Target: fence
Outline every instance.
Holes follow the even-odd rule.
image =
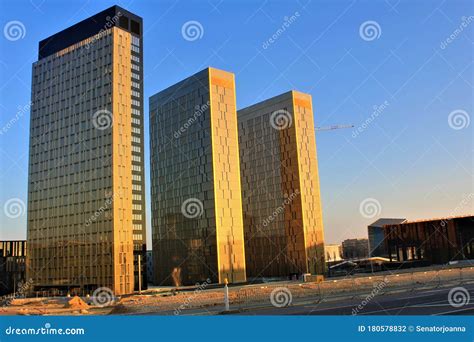
[[[426,271],[390,273],[368,276],[349,277],[337,279],[331,279],[321,282],[307,282],[303,283],[291,282],[280,282],[229,288],[229,301],[231,310],[272,305],[279,307],[300,303],[315,303],[345,298],[353,298],[374,294],[381,295],[398,291],[412,291],[436,288],[444,286],[455,286],[474,282],[474,267],[444,269],[427,269]],[[224,308],[224,292],[222,288],[214,288],[212,289],[197,289],[193,291],[172,291],[168,293],[128,296],[122,297],[117,306],[113,306],[113,313],[119,314],[161,312],[177,315],[185,314],[188,309],[207,310],[211,313],[221,312]],[[58,297],[41,298],[44,303],[58,304]]]
[[[318,302],[345,297],[352,298],[368,294],[374,292],[382,294],[400,291],[412,291],[466,283],[474,282],[474,267],[465,267],[463,268],[455,268],[417,272],[408,272],[384,275],[360,277],[348,277],[343,279],[329,280],[319,283],[303,283],[299,284],[283,283],[241,288],[238,292],[235,303],[240,310],[247,307],[267,305],[284,306],[297,302]]]

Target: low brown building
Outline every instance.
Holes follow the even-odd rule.
[[[390,261],[397,261],[401,262],[410,261],[423,261],[433,264],[441,264],[456,260],[474,259],[474,216],[462,216],[458,217],[451,217],[428,220],[408,221],[400,224],[384,225],[386,247],[389,255]]]

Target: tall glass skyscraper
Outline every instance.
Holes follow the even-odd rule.
[[[155,285],[168,284],[192,284],[199,282],[223,283],[226,279],[230,282],[242,282],[246,280],[245,269],[240,174],[234,74],[212,68],[208,68],[150,97],[151,185],[151,199]]]
[[[33,65],[28,197],[28,244],[27,277],[33,279],[35,290],[55,289],[88,293],[99,287],[108,287],[116,294],[131,293],[138,285],[138,256],[141,256],[142,276],[146,277],[144,164],[143,155],[143,64],[142,19],[118,6],[114,6],[39,42],[39,59]],[[142,287],[146,286],[146,278],[143,278]]]
[[[322,275],[324,271],[324,260],[323,227],[313,113],[311,96],[300,92],[291,91],[238,111],[239,137],[242,191],[247,278],[299,275],[307,273]]]

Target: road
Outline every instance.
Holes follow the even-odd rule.
[[[379,295],[367,301],[363,308],[358,310],[357,315],[474,315],[474,284],[462,285],[469,292],[471,299],[467,304],[459,307],[453,307],[448,301],[448,294],[451,289],[460,285],[451,286],[438,289],[431,289],[416,291],[410,291],[388,294]],[[235,305],[231,305],[229,315],[352,315],[354,309],[361,305],[366,297],[364,294],[353,299],[349,298],[342,298],[325,301],[318,303],[309,301],[293,303],[291,306],[282,308],[273,307],[270,303],[266,304],[258,304],[253,307],[239,311]],[[189,309],[181,311],[178,315],[217,315],[222,314],[224,308],[223,304],[215,306],[197,309]],[[159,311],[146,313],[146,315],[172,315],[177,314],[172,310],[161,310]]]
[[[453,307],[448,301],[448,294],[452,287],[420,291],[408,292],[404,292],[393,294],[386,294],[372,298],[365,306],[356,313],[359,315],[474,315],[474,284],[462,286],[468,290],[472,299],[465,305],[458,307]],[[342,299],[335,301],[324,301],[320,303],[305,303],[293,305],[285,308],[276,308],[269,305],[265,307],[250,309],[236,314],[245,315],[352,315],[354,310],[363,302],[364,296],[353,299]]]

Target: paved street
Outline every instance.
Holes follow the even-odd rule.
[[[461,285],[469,291],[471,298],[470,302],[460,307],[453,307],[448,301],[448,294],[451,289],[459,285],[444,288],[418,291],[409,291],[392,294],[382,294],[371,299],[363,308],[358,311],[357,315],[474,315],[474,284]],[[260,304],[254,307],[239,311],[238,307],[231,305],[231,310],[230,315],[352,315],[353,310],[357,308],[363,301],[367,297],[363,296],[352,299],[348,298],[335,299],[318,303],[309,301],[294,303],[289,307],[281,308],[274,307],[270,304]],[[205,308],[184,310],[179,315],[216,315],[221,314],[224,309],[224,305],[219,305]],[[175,315],[174,310],[161,310],[154,312],[150,312],[146,315]]]
[[[451,287],[447,288],[413,292],[407,292],[377,296],[370,300],[358,313],[360,315],[470,315],[474,314],[474,285],[465,285],[471,296],[470,302],[464,306],[456,308],[449,304],[448,299],[448,294]],[[353,299],[343,299],[334,301],[311,304],[305,304],[295,305],[285,308],[276,308],[272,306],[253,309],[239,313],[242,315],[351,315],[353,310],[363,301],[364,297]]]

